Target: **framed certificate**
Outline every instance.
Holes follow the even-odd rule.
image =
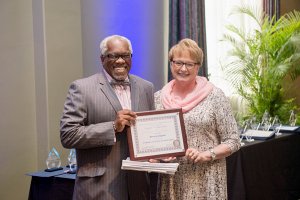
[[[159,158],[166,157],[173,157],[184,156],[185,152],[188,147],[186,138],[186,134],[183,117],[182,109],[169,109],[167,110],[161,110],[141,112],[136,112],[137,116],[135,124],[131,126],[128,130],[127,136],[128,140],[130,155],[130,160],[143,160]]]

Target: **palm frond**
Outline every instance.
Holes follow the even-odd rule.
[[[288,109],[297,108],[292,99],[284,100],[285,92],[282,86],[284,77],[290,76],[293,81],[300,76],[300,12],[294,11],[286,14],[277,21],[274,15],[271,19],[264,13],[256,8],[243,5],[239,7],[235,7],[231,14],[244,14],[254,21],[260,27],[247,34],[242,28],[239,28],[231,24],[226,26],[228,33],[223,35],[223,41],[229,43],[232,48],[227,54],[235,60],[223,66],[227,78],[232,84],[240,95],[248,101],[249,109],[250,114],[256,115],[259,117],[267,110],[273,115],[277,114],[284,122],[286,119],[286,114],[282,114]]]
[[[243,14],[247,15],[254,20],[257,24],[257,25],[261,26],[261,22],[264,17],[261,11],[261,10],[256,7],[254,7],[243,4],[242,6],[238,6],[234,7],[231,13],[231,15],[234,14]]]

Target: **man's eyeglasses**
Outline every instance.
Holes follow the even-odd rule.
[[[131,59],[132,55],[133,54],[107,54],[106,56],[108,59],[115,60],[115,61],[119,59],[120,58],[124,59],[122,60],[127,60]]]
[[[177,68],[182,68],[184,66],[188,69],[190,70],[195,68],[194,67],[198,64],[200,63],[187,63],[179,61],[174,61],[174,60],[170,62],[172,62],[172,66],[173,65]]]

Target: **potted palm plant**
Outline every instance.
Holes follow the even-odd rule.
[[[255,116],[261,118],[266,110],[272,116],[278,116],[283,123],[288,123],[290,111],[298,109],[294,98],[285,99],[288,88],[282,86],[286,79],[295,80],[300,74],[300,12],[296,11],[290,12],[281,17],[279,20],[275,20],[275,16],[271,18],[262,12],[258,12],[253,8],[243,6],[241,7],[236,7],[233,13],[243,14],[255,21],[259,28],[247,33],[241,28],[234,25],[227,25],[228,33],[224,34],[223,41],[227,42],[231,45],[232,49],[229,53],[229,57],[234,60],[222,66],[229,80],[236,89],[237,93],[247,101],[248,107],[248,116]]]

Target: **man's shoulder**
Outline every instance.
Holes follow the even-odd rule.
[[[131,81],[134,81],[139,84],[143,84],[153,86],[153,83],[138,76],[137,75],[129,74]]]
[[[74,81],[73,81],[74,83],[85,84],[91,83],[98,82],[101,80],[104,80],[104,76],[102,74],[98,73],[96,74],[94,74],[90,76],[81,78]]]

